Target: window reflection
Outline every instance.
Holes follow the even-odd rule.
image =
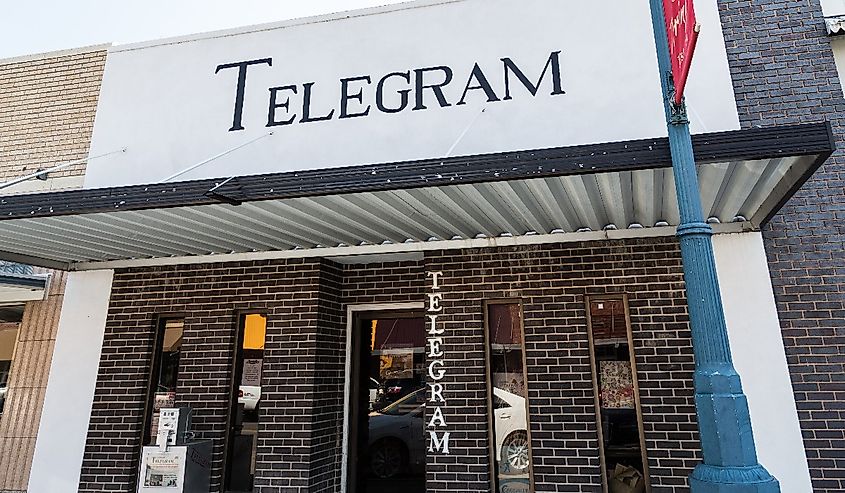
[[[491,374],[492,394],[490,398],[493,411],[493,443],[496,468],[494,476],[496,492],[506,493],[526,492],[530,490],[530,445],[528,435],[526,376],[524,364],[524,350],[521,306],[517,303],[497,303],[487,305],[487,324],[489,347],[489,366]]]
[[[14,355],[18,329],[16,324],[3,327],[2,320],[0,320],[0,415],[2,415],[7,392],[11,366]]]
[[[424,410],[427,397],[427,388],[425,384],[425,320],[421,318],[381,318],[365,321],[368,347],[366,368],[368,373],[369,391],[369,411],[366,422],[366,432],[361,432],[360,440],[366,440],[363,475],[364,480],[357,490],[369,493],[422,493],[425,489],[425,437]]]
[[[229,473],[227,477],[228,492],[249,492],[253,490],[256,462],[258,424],[262,393],[262,375],[267,323],[266,316],[259,314],[247,314],[242,317],[240,326],[242,342],[236,357],[235,375],[238,379],[237,392],[237,404],[234,415],[229,455]]]
[[[145,440],[145,445],[155,445],[157,440],[159,415],[161,408],[171,408],[175,406],[179,366],[184,326],[184,321],[179,319],[162,320],[159,330],[163,330],[163,335],[159,335],[159,345],[157,353],[154,357],[153,369],[154,373],[152,381],[154,386],[152,398],[152,411],[148,428],[149,432]]]
[[[624,486],[632,491],[647,491],[645,463],[642,449],[637,397],[629,327],[623,299],[597,299],[589,301],[591,350],[594,363],[593,374],[596,381],[599,425],[602,439],[601,446],[605,469],[605,491],[614,491],[618,488]]]

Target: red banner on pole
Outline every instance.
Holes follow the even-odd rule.
[[[663,0],[665,18],[674,84],[674,103],[677,105],[681,103],[699,31],[694,11],[693,0]]]

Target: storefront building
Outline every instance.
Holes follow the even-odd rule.
[[[155,443],[160,408],[189,405],[195,436],[212,441],[211,491],[647,491],[688,492],[688,476],[702,458],[693,388],[694,361],[681,256],[675,233],[679,220],[648,4],[619,1],[609,5],[461,0],[423,2],[108,49],[82,190],[11,196],[0,201],[0,257],[69,272],[28,491],[135,491],[139,485],[165,483],[168,473],[139,467],[142,446]],[[713,244],[733,357],[748,399],[759,461],[788,492],[841,491],[841,334],[836,156],[842,97],[820,7],[791,1],[772,5],[791,22],[770,24],[742,2],[696,3],[703,31],[687,93],[703,210],[715,233]]]

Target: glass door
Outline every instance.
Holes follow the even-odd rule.
[[[425,469],[426,457],[424,427],[424,410],[427,394],[424,372],[425,356],[425,318],[411,315],[404,317],[393,314],[374,314],[358,318],[353,340],[353,388],[350,413],[350,486],[353,493],[423,493],[425,489]]]

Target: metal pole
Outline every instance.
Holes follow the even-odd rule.
[[[165,183],[213,161],[251,144],[266,137],[274,135],[273,131],[267,133],[236,146],[222,152],[193,165],[185,169],[167,177],[159,181],[158,183]]]
[[[673,93],[670,58],[663,12],[663,0],[650,0],[653,27],[658,59],[681,223],[677,229],[683,264],[695,362],[694,386],[703,463],[696,466],[689,478],[691,491],[695,493],[773,493],[781,491],[778,481],[758,462],[746,396],[742,390],[740,378],[733,365],[711,241],[712,229],[703,219],[694,157],[684,103],[677,107],[672,103]]]
[[[0,183],[0,190],[29,180],[43,176],[46,178],[48,174],[59,171],[65,168],[103,157],[118,153],[125,152],[126,148],[120,150],[81,159],[65,163],[43,170],[8,181],[9,182]]]

